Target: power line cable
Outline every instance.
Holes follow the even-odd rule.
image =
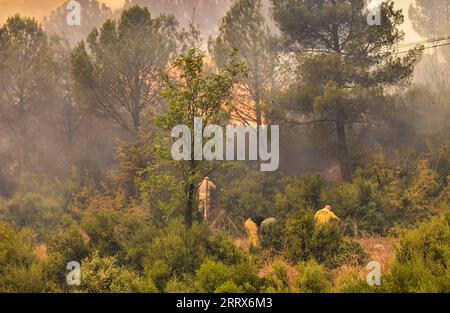
[[[397,47],[400,48],[409,46],[413,46],[422,44],[431,43],[435,43],[447,40],[450,40],[450,36],[446,36],[446,37],[435,38],[431,39],[427,39],[420,41],[408,43],[398,45]]]
[[[446,46],[449,46],[450,44],[450,42],[448,43],[437,45],[426,47],[424,47],[425,50],[438,48]],[[408,53],[410,51],[408,50],[404,51],[399,51],[394,53],[395,55]]]

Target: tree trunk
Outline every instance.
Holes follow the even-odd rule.
[[[26,171],[28,160],[28,148],[27,143],[28,145],[27,139],[28,135],[27,134],[26,115],[25,108],[25,103],[23,94],[22,90],[19,97],[19,132],[20,136],[19,141],[19,152],[20,156],[19,157],[20,161],[19,170],[21,176]]]
[[[345,113],[342,108],[340,104],[337,105],[336,117],[337,139],[337,148],[338,158],[340,169],[342,179],[346,182],[350,182],[352,179],[352,173],[351,166],[348,154],[348,151],[346,139],[345,118]]]
[[[191,228],[193,223],[193,213],[195,194],[195,185],[191,184],[189,184],[188,188],[188,192],[186,205],[185,212],[185,225],[187,228]]]
[[[192,145],[190,166],[189,170],[186,175],[186,191],[187,195],[185,211],[185,222],[184,220],[186,228],[191,228],[193,223],[193,216],[195,200],[195,196],[196,186],[192,182],[191,178],[196,175],[196,170],[197,166],[194,157],[194,147]]]
[[[359,235],[358,224],[356,219],[354,219],[353,222],[353,227],[354,237],[357,241],[359,239]]]
[[[137,108],[136,110],[132,112],[133,127],[134,133],[135,131],[136,136],[138,136],[140,125],[140,112]]]

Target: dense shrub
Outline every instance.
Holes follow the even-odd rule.
[[[300,292],[305,293],[321,293],[328,292],[331,287],[330,279],[328,274],[326,268],[320,265],[315,261],[311,261],[304,263],[302,263],[297,266],[299,273],[294,279],[294,285]]]
[[[309,261],[310,259],[314,259],[321,264],[331,268],[335,268],[345,264],[363,264],[366,260],[367,256],[359,244],[344,236],[338,225],[334,224],[323,226],[316,225],[313,218],[313,212],[300,212],[294,218],[289,218],[283,223],[279,222],[277,226],[271,227],[265,236],[264,235],[262,246],[267,249],[283,254],[289,260],[294,263]]]
[[[286,265],[282,259],[278,259],[273,262],[271,270],[266,278],[266,283],[265,292],[274,293],[272,292],[283,293],[291,292],[291,289],[288,272]]]
[[[197,284],[198,282],[198,288],[200,292],[208,293],[212,293],[216,291],[220,287],[227,283],[232,282],[232,268],[222,263],[213,261],[208,261],[201,265],[201,266],[197,272],[196,279]]]
[[[70,218],[65,213],[60,202],[56,199],[52,197],[46,197],[37,193],[19,193],[10,199],[0,203],[0,218],[19,229],[28,228],[35,230],[41,239],[46,236],[65,227],[70,222]]]
[[[95,252],[81,262],[81,283],[80,287],[74,287],[74,291],[77,291],[93,293],[123,293],[136,292],[140,290],[148,292],[156,291],[156,288],[149,288],[149,284],[144,285],[134,272],[121,266],[120,265],[115,257],[101,257],[97,252]]]
[[[270,174],[257,171],[250,169],[247,166],[243,165],[231,169],[224,174],[213,178],[217,182],[218,186],[222,186],[220,194],[220,200],[222,208],[231,216],[243,219],[256,215],[269,216],[274,213],[274,204],[276,192],[280,185],[281,181],[271,173]]]
[[[258,277],[255,264],[244,263],[235,265],[227,265],[218,261],[206,261],[197,271],[195,280],[198,287],[198,291],[203,292],[229,292],[233,293],[242,292],[259,292],[262,285],[262,280]]]
[[[116,255],[122,262],[126,259],[131,262],[142,257],[141,247],[144,250],[150,240],[157,234],[156,227],[151,224],[151,220],[147,211],[139,206],[135,206],[134,203],[127,203],[122,199],[120,195],[113,196],[105,195],[98,195],[92,197],[86,205],[77,209],[81,211],[81,227],[86,233],[89,238],[89,246],[92,250],[96,250],[103,256],[107,256]],[[145,234],[145,238],[141,237]]]
[[[400,292],[450,292],[450,214],[447,213],[442,216],[421,224],[417,229],[410,230],[406,232],[401,240],[401,245],[397,252],[395,261],[387,278],[386,283],[386,287],[387,291]]]
[[[373,235],[385,235],[400,227],[410,227],[435,215],[449,208],[450,200],[447,194],[450,157],[446,144],[435,149],[430,142],[428,152],[417,158],[407,155],[399,157],[400,161],[395,162],[387,160],[381,149],[377,149],[372,158],[364,168],[360,168],[355,174],[355,178],[352,183],[341,185],[326,191],[323,195],[324,202],[331,203],[337,213],[346,223],[349,229],[353,233]]]
[[[244,290],[255,290],[253,281],[257,279],[257,275],[253,272],[247,273],[246,262],[250,262],[244,252],[240,250],[226,237],[219,234],[213,235],[207,225],[196,223],[191,229],[187,229],[180,221],[174,221],[165,229],[151,241],[145,255],[142,259],[141,267],[144,268],[145,276],[153,281],[158,289],[162,291],[168,288],[175,293],[183,278],[187,276],[196,275],[200,267],[207,262],[220,262],[223,266],[233,268],[233,273],[242,272],[238,275],[236,274],[232,280]],[[245,284],[249,282],[248,286]]]
[[[321,197],[324,190],[324,186],[320,176],[318,175],[308,175],[298,179],[288,178],[284,180],[284,192],[276,194],[275,204],[278,212],[283,215],[290,215],[294,214],[300,210],[311,210],[313,211],[323,207],[323,203]]]
[[[379,286],[371,286],[367,283],[366,278],[361,277],[360,270],[359,268],[346,268],[344,273],[340,274],[339,280],[336,283],[336,287],[339,292],[344,293],[373,293],[381,291],[383,289]]]
[[[0,292],[16,293],[17,292],[43,292],[48,291],[47,286],[48,280],[44,272],[45,265],[43,261],[39,259],[35,252],[36,242],[36,236],[31,230],[22,230],[18,232],[14,231],[10,226],[0,221]]]

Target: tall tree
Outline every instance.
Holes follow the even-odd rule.
[[[158,83],[159,71],[166,68],[170,59],[177,53],[177,42],[178,36],[176,20],[170,16],[163,16],[152,18],[147,8],[134,7],[123,12],[119,21],[108,20],[99,31],[95,28],[88,37],[89,53],[82,41],[72,52],[72,72],[79,94],[83,96],[92,111],[108,118],[133,135],[137,136],[141,122],[142,114],[146,111],[155,111],[159,105],[158,96],[160,89],[160,84]]]
[[[53,101],[53,107],[47,118],[48,122],[56,132],[57,132],[63,137],[65,149],[70,149],[75,142],[76,136],[81,125],[86,116],[85,110],[75,98],[73,82],[71,78],[70,57],[71,50],[67,40],[58,36],[52,36],[49,41],[54,67],[55,79],[52,83],[56,91]]]
[[[399,29],[404,20],[402,12],[394,9],[393,1],[385,1],[380,6],[381,25],[370,25],[367,21],[368,12],[364,0],[272,0],[274,17],[283,34],[287,44],[287,51],[297,53],[300,57],[298,84],[292,85],[294,108],[303,115],[301,119],[290,120],[291,123],[298,125],[320,125],[335,132],[336,139],[333,151],[337,156],[342,178],[348,182],[352,177],[352,164],[349,153],[348,140],[349,130],[359,124],[364,126],[370,118],[376,116],[381,104],[387,103],[382,99],[387,87],[395,86],[408,81],[421,54],[420,48],[412,49],[403,57],[396,55],[394,47],[403,39],[404,35]]]
[[[17,15],[8,19],[6,23],[0,28],[0,122],[5,124],[10,131],[11,138],[18,148],[20,173],[27,169],[30,153],[30,148],[33,144],[31,138],[36,132],[36,125],[35,116],[43,112],[46,106],[52,99],[52,67],[47,38],[41,26],[35,19],[22,17]]]
[[[238,115],[248,122],[250,120],[258,125],[262,125],[263,121],[263,108],[266,92],[273,84],[275,75],[275,71],[278,64],[278,42],[276,37],[269,28],[262,13],[262,0],[237,0],[232,6],[223,19],[219,30],[219,34],[217,38],[209,42],[210,51],[219,67],[222,67],[229,62],[232,50],[236,50],[238,58],[245,62],[248,68],[247,77],[242,80],[245,93],[249,95],[251,99],[246,99],[236,107]],[[249,110],[252,114],[248,116]],[[246,107],[250,104],[251,107]]]
[[[215,157],[207,160],[203,159],[204,153],[199,157],[196,153],[196,146],[205,144],[205,149],[212,141],[217,143],[209,146],[212,154],[220,153],[220,147],[223,143],[219,134],[210,128],[210,135],[214,139],[197,138],[199,127],[201,132],[200,136],[207,133],[207,129],[211,124],[220,125],[225,125],[229,118],[230,114],[229,108],[231,104],[231,89],[235,84],[236,78],[242,71],[242,65],[234,61],[218,73],[209,73],[205,68],[204,55],[196,49],[192,49],[175,61],[174,65],[176,76],[167,75],[162,95],[168,102],[168,111],[157,118],[157,126],[164,132],[160,142],[154,146],[158,149],[159,161],[153,169],[165,169],[161,178],[166,179],[170,172],[167,168],[174,168],[176,177],[180,178],[175,180],[181,182],[182,200],[184,207],[184,220],[187,227],[192,226],[195,209],[196,192],[204,177],[210,174],[218,168],[224,166],[224,162]],[[182,134],[174,134],[174,128],[181,125],[184,130],[191,133],[183,133],[183,148],[178,150],[189,157],[173,161],[170,148],[172,141],[168,133],[172,132],[172,136],[178,136]],[[158,184],[153,181],[158,175],[151,175],[151,179],[148,183],[152,188]],[[201,123],[195,123],[195,118],[200,119]],[[170,184],[165,184],[166,188]]]

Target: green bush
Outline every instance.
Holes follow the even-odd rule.
[[[231,281],[228,281],[224,283],[215,290],[215,293],[242,293],[243,291],[243,289],[235,284],[235,283]]]
[[[273,262],[272,266],[272,270],[269,274],[266,280],[265,292],[274,293],[286,293],[291,291],[289,279],[288,274],[288,270],[285,264],[281,259],[278,259]]]
[[[382,287],[376,286],[370,286],[367,282],[365,278],[364,279],[360,277],[360,273],[358,268],[351,269],[340,277],[337,287],[338,291],[342,293],[372,293],[382,291]]]
[[[447,213],[442,216],[421,224],[415,229],[407,231],[401,239],[400,247],[398,251],[390,272],[386,279],[386,287],[388,291],[399,292],[442,292],[446,293],[450,292],[450,213]]]
[[[319,175],[308,175],[297,179],[291,178],[284,179],[284,191],[281,193],[277,193],[275,201],[275,205],[278,212],[285,216],[294,214],[300,210],[311,210],[313,211],[323,207],[323,203],[321,199],[321,196],[324,190],[323,183]]]
[[[86,242],[87,239],[83,238],[81,232],[81,228],[75,225],[71,225],[66,231],[62,231],[56,234],[48,240],[47,245],[48,251],[53,254],[57,254],[61,256],[63,262],[68,262],[76,260],[80,261],[88,256],[90,250]]]
[[[14,231],[12,227],[0,221],[0,292],[13,293],[24,293],[31,292],[36,293],[48,291],[47,286],[47,278],[45,274],[45,264],[37,256],[35,252],[36,244],[36,236],[31,230],[22,230],[18,232]]]
[[[192,275],[183,275],[183,277],[181,278],[172,277],[166,285],[165,293],[193,293],[197,292],[195,285],[195,277]]]
[[[270,249],[282,254],[290,261],[294,263],[309,261],[310,259],[314,259],[318,262],[330,268],[336,268],[345,264],[358,265],[362,264],[366,261],[367,256],[360,245],[356,242],[349,239],[344,236],[338,225],[333,223],[323,226],[316,225],[313,212],[299,212],[295,217],[289,218],[283,223],[279,222],[267,235],[263,240],[262,246],[266,249]]]
[[[163,230],[161,234],[155,237],[149,246],[145,256],[142,260],[142,265],[144,268],[152,265],[158,262],[161,262],[167,265],[171,274],[181,278],[183,274],[194,274],[197,269],[207,260],[210,255],[211,250],[210,233],[209,229],[204,225],[196,223],[191,229],[187,229],[180,221],[174,221],[167,229]]]
[[[143,250],[147,249],[150,241],[158,234],[156,227],[153,225],[148,213],[143,208],[136,206],[132,203],[127,206],[119,196],[113,196],[102,195],[98,196],[94,196],[82,211],[81,216],[81,228],[85,231],[89,238],[89,249],[96,250],[103,256],[117,256],[121,262],[127,261],[131,264],[142,259],[144,253]]]
[[[226,283],[232,281],[232,268],[222,263],[213,261],[207,261],[200,267],[196,274],[196,282],[198,285],[198,291],[205,293],[212,293],[216,291],[220,287]]]
[[[143,289],[143,284],[136,273],[120,265],[115,257],[101,257],[98,252],[95,252],[81,262],[81,283],[80,287],[74,287],[74,291],[79,291],[89,293],[125,293],[136,292]]]
[[[144,271],[145,277],[154,283],[155,287],[161,292],[164,292],[165,289],[167,284],[171,278],[172,276],[169,265],[165,263],[161,260],[157,260],[155,263],[150,265],[150,267],[146,268]]]
[[[233,265],[228,265],[218,261],[207,260],[197,271],[195,280],[197,285],[198,291],[203,292],[233,292],[231,293],[240,292],[259,292],[262,285],[262,281],[257,272],[257,265],[249,261]]]
[[[248,217],[257,215],[268,216],[273,213],[273,205],[276,193],[281,182],[273,174],[269,174],[262,172],[253,170],[244,165],[239,165],[232,168],[223,175],[218,175],[214,178],[218,186],[222,186],[220,196],[221,207],[230,215],[237,218]]]
[[[285,225],[281,222],[277,221],[278,222],[267,225],[264,231],[261,242],[261,246],[263,249],[272,250],[273,252],[282,251],[283,249],[284,240],[283,236],[284,230]]]
[[[58,200],[51,197],[45,197],[36,193],[19,193],[10,199],[2,203],[0,201],[0,218],[9,223],[18,229],[27,228],[31,228],[38,234],[41,239],[64,228],[70,220],[69,216],[65,214]]]
[[[320,265],[314,260],[308,262],[299,264],[297,267],[299,274],[294,277],[294,285],[297,290],[303,293],[324,293],[329,291],[331,287],[329,276],[325,267]]]
[[[207,225],[199,223],[195,223],[192,228],[188,229],[179,221],[174,221],[148,244],[145,256],[142,259],[141,267],[151,269],[151,273],[154,269],[155,264],[164,264],[164,272],[166,273],[164,283],[157,283],[158,287],[164,287],[164,284],[174,277],[179,279],[185,275],[191,275],[195,274],[202,264],[209,260],[218,261],[228,266],[239,264],[247,259],[244,253],[235,246],[229,238],[219,234],[217,235],[213,234]]]

